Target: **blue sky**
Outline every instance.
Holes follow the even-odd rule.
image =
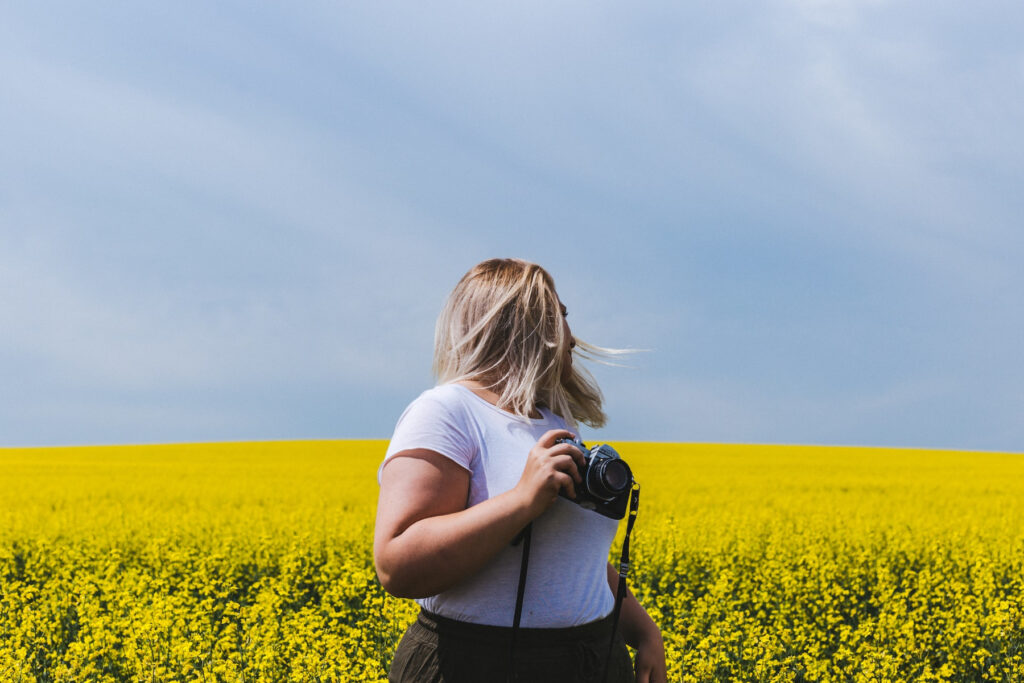
[[[596,368],[611,420],[603,431],[584,430],[584,439],[874,445],[1024,451],[1024,293],[1021,179],[1024,175],[1024,6],[1014,2],[777,1],[760,3],[351,3],[4,3],[0,14],[0,446],[364,437],[387,438],[403,406],[433,382],[429,371],[434,320],[447,292],[470,266],[489,256],[516,256],[542,263],[553,273],[577,336],[600,345],[648,349],[623,368]]]

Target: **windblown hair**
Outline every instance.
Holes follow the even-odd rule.
[[[439,384],[475,379],[499,394],[499,407],[524,418],[541,405],[561,416],[571,425],[581,422],[594,427],[603,426],[607,420],[602,408],[603,396],[593,377],[575,363],[569,365],[564,349],[574,340],[573,353],[580,357],[598,360],[619,352],[567,338],[562,321],[562,309],[552,278],[541,266],[518,259],[492,259],[480,263],[463,276],[450,295],[437,320],[433,369]]]

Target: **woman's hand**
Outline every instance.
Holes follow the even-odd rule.
[[[663,639],[658,629],[654,628],[642,636],[635,646],[636,652],[635,664],[636,674],[636,683],[667,683],[667,667]]]
[[[555,500],[560,492],[564,491],[570,497],[575,498],[575,484],[583,482],[579,472],[585,465],[584,457],[578,448],[569,443],[556,443],[557,439],[576,438],[569,430],[557,429],[546,432],[535,444],[529,453],[523,473],[519,481],[513,490],[529,511],[529,519],[534,519],[545,511]]]
[[[636,650],[635,666],[636,674],[636,683],[667,683],[667,667],[663,639],[659,628],[639,603],[631,591],[627,590],[621,606],[619,622],[625,642]],[[608,563],[607,570],[608,585],[614,596],[617,592],[619,575],[612,565]]]

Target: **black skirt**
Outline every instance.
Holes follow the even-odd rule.
[[[422,610],[417,619],[406,631],[396,651],[389,675],[391,683],[504,683],[511,680],[520,683],[600,683],[607,661],[607,683],[631,683],[635,680],[630,656],[621,635],[617,633],[609,655],[612,626],[612,617],[570,628],[519,628],[513,658],[510,651],[512,628],[474,624],[445,618]]]

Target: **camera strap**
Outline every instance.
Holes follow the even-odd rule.
[[[509,658],[508,681],[514,683],[516,676],[514,667],[516,643],[521,620],[525,592],[525,588],[532,531],[532,521],[513,540],[511,545],[517,545],[522,541],[523,547],[521,566],[518,584],[517,594],[511,638]]]
[[[638,513],[640,485],[634,481],[630,496],[630,506],[628,515],[627,526],[620,557],[619,576],[613,616],[611,637],[607,654],[602,681],[606,680],[617,629],[622,604],[628,592],[627,577],[630,569],[629,550],[630,536]]]
[[[638,513],[640,485],[634,481],[630,496],[630,503],[626,530],[623,542],[618,573],[619,577],[612,619],[612,630],[603,673],[599,681],[606,680],[623,600],[628,593],[627,578],[630,569],[629,552],[630,536]],[[528,566],[532,525],[532,521],[512,541],[513,546],[522,542],[523,548],[521,564],[510,644],[508,682],[513,683],[517,680],[514,667],[516,643],[522,615]]]

